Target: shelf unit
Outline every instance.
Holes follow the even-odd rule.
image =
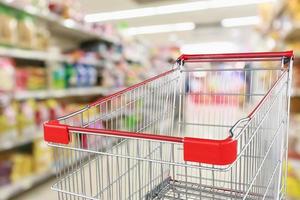
[[[96,87],[78,88],[60,89],[56,90],[52,89],[48,90],[32,91],[23,91],[17,92],[10,97],[13,98],[17,100],[36,99],[58,98],[72,97],[77,96],[82,96],[103,95],[107,95],[119,89],[113,88],[106,88],[98,86],[94,86]]]
[[[23,7],[23,6],[13,4],[10,0],[0,0],[1,4],[6,6],[26,13],[37,18],[42,21],[48,24],[51,31],[65,35],[81,40],[87,40],[96,39],[104,42],[111,43],[118,43],[117,39],[95,33],[94,31],[87,27],[87,25],[85,26],[73,20],[69,19],[63,19],[47,10],[43,10],[35,7],[27,5]]]
[[[0,152],[10,150],[24,145],[29,144],[33,141],[37,139],[39,139],[43,137],[42,132],[42,130],[38,130],[40,131],[37,131],[37,134],[33,134],[29,136],[27,136],[21,137],[16,140],[12,140],[8,141],[0,142]],[[1,195],[1,191],[0,193]]]
[[[31,50],[16,48],[0,47],[0,56],[10,57],[12,58],[28,60],[44,61],[47,62],[49,61],[54,62],[77,63],[92,65],[96,67],[104,67],[107,65],[106,61],[102,60],[93,59],[85,60],[75,60],[69,56],[45,51]]]
[[[35,18],[41,24],[46,25],[52,36],[70,40],[77,44],[86,41],[99,41],[109,46],[112,45],[120,45],[120,40],[116,37],[110,37],[96,33],[87,25],[82,24],[70,19],[64,19],[57,15],[47,10],[43,10],[32,6],[23,6],[11,3],[14,1],[6,0],[0,0],[0,4],[25,13]],[[107,67],[114,64],[114,62],[119,60],[118,55],[108,56],[101,56],[106,58],[106,60],[91,59],[81,60],[75,60],[70,56],[59,53],[43,50],[39,50],[23,49],[15,47],[4,47],[0,47],[0,56],[13,58],[27,61],[41,61],[45,63],[45,67],[50,70],[52,63],[56,62],[73,63],[78,63],[91,65],[99,67]],[[115,92],[123,88],[109,88],[98,86],[91,87],[74,88],[60,89],[49,89],[34,91],[19,91],[0,95],[0,103],[3,98],[6,103],[13,99],[18,101],[22,101],[28,99],[34,99],[41,100],[51,98],[67,98],[71,97],[100,96],[105,96]],[[56,174],[52,168],[44,172],[30,175],[17,182],[0,187],[0,200],[5,200],[10,199],[36,186],[54,176]],[[43,137],[42,130],[37,130],[38,134],[33,134],[27,137],[21,137],[15,140],[11,140],[0,143],[0,153],[13,150],[24,145],[30,144],[34,141]]]
[[[28,50],[16,48],[0,47],[0,55],[14,58],[30,60],[46,61],[48,60],[60,62],[71,62],[70,58],[69,58],[66,56],[59,54],[51,53],[51,52],[32,50]]]
[[[33,187],[38,185],[43,182],[54,176],[54,170],[48,170],[50,171],[43,172],[29,176],[15,183],[14,183],[4,186],[3,185],[0,189],[0,200],[5,200],[10,199],[24,192]]]
[[[7,200],[12,198],[40,184],[46,181],[55,176],[56,173],[55,166],[52,166],[51,168],[43,172],[39,172],[23,178],[23,179],[15,183],[12,183],[2,187],[0,187],[0,200]],[[70,166],[72,166],[76,165],[83,160],[84,162],[82,163],[84,163],[86,159],[90,159],[91,157],[87,155],[85,155],[82,159],[82,160],[76,159],[75,161],[65,168],[60,169],[60,171],[63,171]]]

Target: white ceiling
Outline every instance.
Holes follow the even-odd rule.
[[[131,27],[150,25],[165,24],[183,22],[195,22],[198,28],[196,30],[192,31],[146,35],[137,36],[147,40],[155,44],[160,44],[172,42],[176,39],[183,43],[199,42],[206,41],[215,40],[219,41],[228,40],[235,42],[235,38],[244,38],[243,34],[249,33],[249,28],[236,29],[232,29],[217,27],[216,26],[222,19],[227,18],[250,16],[258,15],[257,5],[248,5],[245,6],[222,8],[197,11],[186,13],[180,13],[158,16],[146,17],[109,22],[115,24],[124,23]],[[146,3],[140,4],[133,0],[81,0],[83,8],[86,14],[122,10],[138,8],[159,5],[163,5],[187,2],[183,0],[165,0],[161,1],[157,0],[151,0],[151,3]]]
[[[132,19],[122,20],[122,22],[126,22],[129,26],[140,26],[147,25],[162,24],[182,22],[190,22],[190,21],[198,23],[210,23],[219,22],[221,19],[226,18],[246,16],[256,15],[257,13],[256,5],[249,5],[245,6],[242,6],[230,8],[225,8],[197,11],[186,13],[179,13],[160,16],[155,16],[138,18]],[[139,4],[132,0],[108,0],[110,1],[103,0],[99,1],[95,0],[81,0],[82,2],[83,10],[87,13],[95,13],[113,11],[130,9],[137,8],[159,5],[174,4],[174,3],[187,2],[181,0],[174,1],[163,0],[165,1],[152,0],[157,3]],[[120,21],[112,21],[112,23],[120,23]]]

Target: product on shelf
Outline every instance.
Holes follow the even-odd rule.
[[[33,160],[31,155],[30,154],[22,153],[16,153],[11,156],[11,160],[13,164],[12,171],[10,177],[12,182],[15,182],[22,179],[27,176],[31,175],[33,171]]]
[[[78,22],[83,22],[83,17],[84,17],[81,10],[80,2],[79,2],[75,0],[61,1],[55,0],[51,0],[49,3],[49,10],[59,16],[66,19],[72,19]]]
[[[10,45],[14,45],[16,44],[17,34],[16,30],[17,28],[17,21],[15,17],[15,13],[12,9],[0,5],[0,22],[1,20],[0,29],[0,43],[3,44]]]
[[[113,74],[112,70],[106,69],[104,69],[101,74],[102,75],[101,79],[101,83],[103,87],[110,88],[114,87],[115,83]]]
[[[17,123],[18,123],[17,116],[17,106],[15,102],[12,102],[14,103],[8,105],[2,109],[2,112],[0,116],[0,142],[3,143],[7,142],[12,141],[17,138],[18,134]]]
[[[38,90],[45,89],[46,87],[46,72],[45,68],[41,67],[32,66],[21,66],[23,67],[18,67],[16,70],[16,90]]]
[[[33,20],[33,18],[28,15],[27,15],[24,13],[19,12],[18,15],[18,45],[20,45],[20,47],[27,48],[33,48],[35,47],[36,39],[36,26]]]
[[[36,104],[34,100],[30,99],[26,101],[21,103],[19,106],[18,119],[18,126],[19,132],[22,136],[23,137],[31,137],[36,134],[37,134],[35,124],[35,108]]]
[[[58,117],[63,115],[63,110],[61,106],[56,100],[52,99],[48,99],[46,102],[47,107],[48,105],[49,115],[49,120],[53,120],[58,118]]]
[[[1,58],[0,56],[0,93],[3,92],[9,92],[13,90],[15,85],[15,65],[12,59],[6,58]]]
[[[42,130],[42,126],[44,122],[50,119],[50,112],[48,108],[48,107],[44,101],[40,102],[37,102],[37,104],[35,112],[35,123],[38,129],[41,130]]]
[[[10,160],[6,159],[4,159],[0,158],[0,187],[6,185],[10,183],[10,176],[12,168],[12,162]]]
[[[48,30],[47,31],[47,27],[40,25],[39,25],[36,32],[36,38],[35,47],[36,49],[45,50],[49,47],[50,43],[50,34]]]
[[[34,141],[33,145],[33,149],[34,171],[38,173],[48,171],[51,167],[53,163],[53,153],[51,148],[41,139],[39,140]]]
[[[93,86],[97,84],[97,80],[98,76],[97,71],[95,67],[91,65],[85,65],[87,69],[88,77],[88,81],[87,86]]]
[[[287,187],[287,194],[290,200],[291,199],[296,200],[300,198],[300,189],[299,191],[300,185],[300,169],[299,171],[300,166],[300,162],[298,161],[292,161],[290,160],[288,164],[288,170]]]
[[[77,85],[78,87],[87,86],[88,84],[88,73],[87,68],[83,65],[85,64],[83,64],[78,63],[74,65],[75,70],[76,68],[77,80]]]
[[[66,63],[65,66],[65,83],[67,88],[74,87],[76,87],[77,83],[77,77],[76,70],[72,64],[68,63]]]
[[[288,6],[288,11],[289,11],[291,15],[294,20],[299,21],[300,19],[300,1],[298,0],[286,0],[287,6],[288,4],[287,8]]]
[[[68,55],[72,60],[73,64],[69,63],[65,64],[66,76],[66,81],[67,87],[71,87],[75,86],[80,87],[93,86],[98,84],[98,71],[96,67],[100,66],[100,61],[96,52],[86,52],[81,50],[77,50],[75,51],[70,52],[72,53],[68,53]]]
[[[51,87],[54,89],[61,89],[66,88],[66,79],[65,81],[66,74],[64,66],[60,64],[56,64],[52,67],[51,78]]]

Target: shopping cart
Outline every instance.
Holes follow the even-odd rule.
[[[287,137],[289,117],[289,105],[293,52],[271,52],[269,53],[208,54],[200,55],[181,55],[171,70],[92,103],[78,111],[44,124],[44,136],[49,145],[54,148],[55,164],[58,181],[51,188],[58,192],[58,199],[99,199],[110,200],[177,199],[284,199],[286,191],[287,161]]]

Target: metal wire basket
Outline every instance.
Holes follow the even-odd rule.
[[[214,54],[198,55],[182,55],[171,70],[90,104],[78,111],[44,124],[44,138],[53,149],[56,161],[57,181],[51,188],[58,192],[58,199],[104,199],[108,200],[175,199],[283,199],[286,191],[287,138],[291,76],[293,52],[274,52],[266,53]]]

